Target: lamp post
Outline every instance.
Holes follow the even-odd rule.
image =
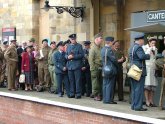
[[[49,4],[49,0],[45,0],[45,4],[43,8],[40,9],[44,9],[47,13],[49,10],[50,9],[56,9],[56,10],[58,14],[62,14],[63,12],[67,12],[72,16],[76,18],[81,18],[81,21],[83,21],[84,13],[84,9],[85,7],[84,6],[80,7],[76,7],[66,6],[50,6]]]

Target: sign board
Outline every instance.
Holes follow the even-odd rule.
[[[2,41],[9,41],[15,39],[16,39],[16,28],[2,28]]]
[[[147,14],[147,22],[160,22],[165,21],[165,10],[160,10],[158,11],[148,11]]]

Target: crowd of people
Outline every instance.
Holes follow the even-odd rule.
[[[118,99],[120,101],[124,101],[123,84],[123,63],[127,60],[120,48],[120,42],[114,39],[114,37],[106,37],[104,41],[101,33],[94,35],[94,42],[86,41],[83,42],[83,45],[79,44],[76,39],[77,38],[76,34],[69,35],[69,39],[66,41],[61,41],[57,42],[53,41],[48,46],[48,40],[43,38],[42,42],[42,46],[40,49],[34,41],[24,42],[20,45],[17,44],[17,40],[11,40],[9,44],[7,40],[3,42],[3,48],[0,47],[0,87],[7,87],[11,91],[15,91],[19,88],[26,91],[30,91],[35,90],[39,92],[48,91],[57,95],[62,98],[65,93],[68,98],[73,98],[80,99],[83,94],[87,97],[90,97],[96,101],[100,101],[102,100],[104,104],[118,104],[114,100],[115,90],[117,85]],[[156,107],[153,100],[154,92],[156,88],[157,84],[157,80],[155,75],[156,65],[160,68],[164,68],[164,59],[156,59],[157,52],[156,43],[157,40],[154,38],[150,38],[147,45],[144,45],[144,35],[136,35],[134,45],[130,47],[129,54],[129,59],[130,65],[133,64],[137,65],[142,71],[142,75],[139,81],[130,78],[131,86],[131,109],[137,111],[146,111],[147,109],[143,108],[143,97],[145,93],[146,105],[148,107]],[[25,74],[25,83],[19,83],[19,78],[21,74]],[[163,110],[162,102],[162,98],[160,101]],[[161,98],[163,97],[163,93],[161,93]]]

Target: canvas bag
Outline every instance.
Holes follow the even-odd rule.
[[[19,78],[19,83],[25,83],[25,74],[22,73]]]
[[[132,78],[137,81],[139,81],[141,77],[142,73],[142,71],[143,70],[139,69],[139,67],[134,64],[132,64],[130,69],[129,70],[127,74],[127,76]],[[133,46],[132,57],[132,63],[133,61],[133,56],[134,48]]]

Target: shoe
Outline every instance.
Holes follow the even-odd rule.
[[[58,95],[59,97],[63,97],[63,95],[61,94]]]
[[[95,99],[93,100],[97,101],[101,101],[101,98],[98,96],[97,96],[93,98]]]
[[[144,104],[147,106],[145,107],[150,107],[151,104],[147,105],[149,104]]]
[[[108,104],[116,104],[118,103],[113,101]]]
[[[117,101],[124,101],[124,99],[120,99]]]
[[[73,95],[71,96],[67,96],[70,98],[75,98],[75,96]]]
[[[17,91],[17,89],[11,89],[11,91]]]
[[[161,110],[165,110],[165,107],[162,107]]]
[[[154,104],[150,103],[150,106],[153,107],[158,107]]]
[[[92,94],[91,93],[90,98],[94,98],[94,95]]]
[[[147,109],[146,108],[143,108],[139,109],[133,109],[136,111],[147,111]]]
[[[77,96],[74,98],[78,99],[81,99],[81,96]]]

